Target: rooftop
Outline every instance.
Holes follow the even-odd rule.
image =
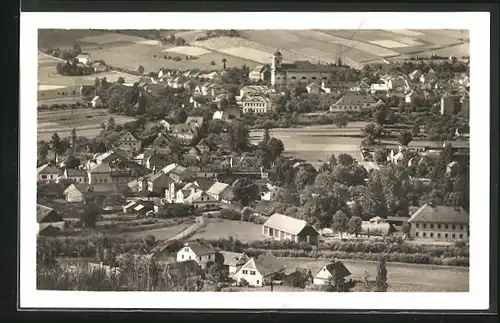
[[[280,230],[290,234],[296,235],[300,233],[305,227],[309,225],[306,221],[287,216],[279,213],[274,213],[264,224],[264,226]]]
[[[209,245],[198,240],[194,240],[196,241],[188,241],[184,246],[189,248],[198,256],[209,254],[215,254],[216,250],[212,248],[213,247]]]
[[[469,214],[461,207],[457,207],[441,205],[434,205],[424,204],[421,208],[414,213],[409,220],[409,222],[426,222],[441,223],[464,224],[469,224]]]

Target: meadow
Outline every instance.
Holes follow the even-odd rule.
[[[192,239],[216,239],[220,237],[231,237],[243,241],[264,240],[269,238],[262,234],[262,226],[254,223],[249,222],[225,220],[225,219],[214,218],[206,220],[206,226],[201,228],[193,235]]]

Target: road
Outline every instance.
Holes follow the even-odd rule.
[[[195,218],[195,223],[192,224],[192,225],[178,233],[166,240],[166,241],[181,240],[186,237],[190,236],[195,233],[195,232],[206,224],[203,216],[202,216]]]

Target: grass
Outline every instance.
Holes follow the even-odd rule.
[[[72,129],[75,128],[78,136],[92,138],[98,135],[101,131],[100,124],[107,122],[110,116],[113,116],[116,124],[123,124],[135,120],[134,118],[117,115],[111,115],[104,110],[96,110],[88,108],[90,109],[74,109],[68,110],[46,111],[38,112],[38,119],[37,126],[38,140],[49,140],[55,131],[62,137],[69,136]]]
[[[178,233],[183,230],[189,227],[193,223],[185,223],[156,229],[140,231],[139,232],[127,233],[127,237],[128,236],[132,238],[137,238],[150,236],[154,236],[158,240],[165,240],[170,238]]]
[[[226,237],[233,236],[233,238],[244,241],[263,240],[269,238],[262,234],[262,226],[253,223],[240,221],[233,221],[221,219],[207,219],[206,223],[206,227],[200,229],[192,238],[195,239],[199,238],[208,239],[216,239],[220,237]]]
[[[465,268],[438,266],[407,264],[393,263],[387,263],[389,289],[395,291],[458,291],[467,292],[469,289],[469,269]],[[377,263],[373,262],[363,261],[342,260],[355,279],[363,280],[365,271],[369,273],[369,280],[374,280],[377,274]],[[287,268],[294,268],[298,267],[307,268],[314,268],[318,267],[318,259],[292,258],[280,258]]]

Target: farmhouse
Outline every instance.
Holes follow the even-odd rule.
[[[221,182],[214,182],[212,186],[207,190],[207,194],[217,201],[220,201],[222,192],[228,187],[231,185]]]
[[[250,286],[261,287],[268,284],[272,281],[274,275],[284,272],[284,266],[280,263],[279,259],[272,254],[268,252],[261,255],[255,258],[250,258],[234,275],[233,277],[240,285],[244,279]]]
[[[188,169],[176,163],[173,163],[163,168],[161,171],[166,174],[170,176],[175,182],[179,182],[179,183],[191,177],[192,177],[192,172]]]
[[[114,144],[115,147],[128,153],[133,153],[138,152],[141,148],[141,141],[135,137],[128,130],[127,132],[123,134],[120,138],[115,141]]]
[[[271,76],[271,71],[270,67],[267,63],[266,65],[259,65],[254,68],[249,74],[249,79],[253,82],[263,81],[265,82],[270,80]]]
[[[44,182],[53,181],[57,180],[60,175],[61,171],[56,167],[50,164],[46,164],[37,168],[37,182]]]
[[[201,208],[212,208],[217,206],[217,201],[205,192],[201,190],[198,190],[193,193],[189,195],[185,200],[184,198],[184,204],[186,204],[193,205],[196,209]]]
[[[360,110],[373,109],[384,103],[380,100],[376,100],[373,96],[369,95],[365,95],[355,92],[348,92],[329,108],[331,112],[353,111]]]
[[[116,150],[111,150],[107,152],[100,155],[96,156],[95,161],[96,164],[109,163],[118,160],[125,161],[128,159]]]
[[[206,268],[208,262],[214,262],[216,258],[217,251],[207,244],[203,243],[198,240],[190,241],[184,244],[183,248],[177,252],[177,262],[181,262],[185,261],[192,260],[196,261],[202,268]]]
[[[139,178],[138,182],[140,191],[147,191],[156,193],[163,194],[165,189],[168,189],[169,186],[173,181],[168,175],[161,172],[157,173],[152,173],[144,177]]]
[[[63,193],[67,202],[84,203],[97,197],[104,197],[111,194],[118,194],[119,188],[114,184],[100,184],[94,185],[75,183],[69,186],[65,189]]]
[[[65,227],[65,223],[63,218],[52,208],[39,204],[37,204],[37,224],[38,228],[37,233],[41,233],[41,231],[45,230],[49,227],[53,227],[59,230],[61,230]]]
[[[324,92],[323,88],[318,83],[314,82],[313,82],[306,86],[306,89],[309,94],[319,94]]]
[[[428,203],[424,205],[412,215],[408,221],[410,224],[410,235],[415,238],[439,240],[467,240],[469,237],[469,216],[465,210],[461,207],[457,207],[440,205],[434,205]]]
[[[344,66],[340,60],[334,65],[313,64],[308,61],[296,61],[293,63],[283,63],[283,57],[280,51],[278,49],[273,55],[271,65],[271,84],[274,86],[287,86],[300,83],[308,84],[318,80],[326,80],[333,74],[338,71],[343,71],[349,67]]]
[[[192,144],[195,139],[198,135],[198,126],[194,124],[189,124],[186,123],[182,124],[177,124],[172,127],[172,135],[176,137],[181,143],[185,145],[189,145]]]
[[[221,251],[220,254],[222,255],[223,259],[223,264],[227,269],[229,273],[230,276],[234,275],[249,259],[248,256],[244,253],[237,253],[233,252]]]
[[[270,98],[266,96],[262,95],[255,95],[253,96],[245,96],[241,98],[240,103],[242,107],[242,112],[247,113],[251,112],[257,114],[263,114],[272,111],[272,102]]]
[[[77,55],[76,59],[77,59],[79,63],[83,64],[88,65],[92,63],[92,59],[90,54],[88,53],[82,53],[78,55]]]
[[[335,260],[333,262],[324,266],[318,271],[315,274],[313,271],[313,285],[325,285],[332,279],[336,281],[340,281],[351,275],[350,271],[346,267],[341,261]]]
[[[319,234],[317,230],[311,225],[306,222],[306,221],[290,217],[279,213],[274,213],[262,226],[263,234],[278,240],[289,240],[297,242],[307,242],[313,244],[317,244]]]
[[[278,187],[269,183],[267,183],[266,186],[267,191],[261,195],[261,200],[268,201],[273,201],[276,196],[278,191]]]

